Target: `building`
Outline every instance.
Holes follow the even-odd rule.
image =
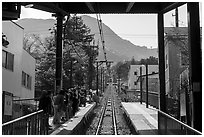
[[[188,61],[189,55],[185,55],[188,53],[188,38],[187,40],[188,29],[185,27],[181,27],[177,28],[173,27],[166,27],[164,30],[166,35],[165,36],[165,68],[166,88],[166,95],[167,95],[176,99],[178,98],[178,92],[180,89],[180,76],[182,73],[182,72],[188,68],[189,63]]]
[[[21,103],[17,101],[16,102],[12,102],[13,100],[26,99],[34,98],[35,76],[35,60],[28,52],[23,49],[23,45],[24,29],[13,21],[2,21],[2,33],[4,37],[9,43],[9,44],[5,46],[4,44],[2,47],[2,84],[3,98],[2,96],[3,103],[3,107],[4,110],[3,115],[11,116],[16,117],[20,116],[22,112],[18,109],[22,108],[15,105]],[[34,103],[32,102],[34,101],[27,101],[23,103],[30,104]],[[10,108],[8,109],[4,109],[5,108]],[[19,113],[14,113],[17,112]]]
[[[136,90],[140,90],[140,66],[142,69],[142,77],[143,87],[144,91],[146,87],[145,76],[143,75],[146,75],[146,69],[145,65],[131,65],[130,68],[128,76],[128,89],[133,90],[133,89]],[[159,81],[158,83],[159,78],[158,71],[158,65],[148,65],[148,75],[149,73],[148,80],[148,89],[149,91],[158,92],[159,88],[158,85]]]

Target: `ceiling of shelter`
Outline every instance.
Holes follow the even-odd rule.
[[[106,14],[118,14],[122,13],[133,14],[131,13],[139,14],[143,14],[143,13],[147,14],[156,13],[160,13],[158,12],[164,13],[169,11],[186,3],[182,2],[2,2],[2,15],[3,20],[10,19],[16,19],[20,17],[20,6],[26,6],[37,9],[53,13],[60,13],[64,15],[73,14],[75,13],[80,14],[93,14],[97,13]]]

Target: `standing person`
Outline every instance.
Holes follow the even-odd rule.
[[[39,110],[43,110],[46,120],[45,126],[49,129],[51,129],[51,126],[49,124],[49,115],[51,114],[52,106],[51,92],[49,91],[47,91],[43,90],[41,96],[39,100]]]
[[[65,120],[68,120],[69,118],[69,100],[70,102],[69,95],[70,97],[68,90],[65,90],[65,97],[64,98],[65,102],[64,100],[65,108]]]
[[[76,91],[74,89],[73,95],[72,102],[73,100],[72,106],[73,112],[73,116],[74,116],[78,109],[78,100],[76,92],[75,94]]]
[[[64,101],[64,97],[65,91],[64,90],[60,90],[60,91],[57,95],[54,100],[54,113],[53,124],[60,124],[60,121],[63,114],[64,106],[65,108]]]

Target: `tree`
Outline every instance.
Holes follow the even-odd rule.
[[[65,21],[63,25],[63,39],[64,43],[63,56],[63,68],[62,72],[63,80],[63,84],[64,88],[69,88],[70,77],[70,73],[71,59],[75,58],[73,59],[77,62],[73,66],[73,80],[75,84],[81,86],[84,84],[87,77],[85,73],[88,68],[87,63],[89,59],[88,53],[93,49],[89,49],[90,43],[93,39],[93,35],[90,34],[90,30],[83,22],[81,17],[74,16]],[[51,31],[51,35],[45,38],[46,39],[41,39],[38,35],[34,34],[29,34],[25,35],[24,42],[24,47],[30,54],[35,56],[36,60],[36,81],[35,86],[37,91],[41,91],[43,89],[50,90],[54,90],[55,80],[55,74],[56,52],[56,44],[55,39],[56,26]],[[91,52],[94,53],[93,60],[97,55],[95,50],[94,50]],[[76,56],[72,57],[74,52]]]
[[[143,64],[154,65],[158,65],[158,58],[151,56],[149,58],[145,59],[141,59],[139,64]]]

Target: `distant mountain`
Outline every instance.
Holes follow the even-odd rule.
[[[134,55],[134,59],[139,60],[143,58],[147,58],[150,56],[158,57],[157,56],[157,49],[148,49],[148,48],[143,46],[143,47],[136,45],[132,44],[130,41],[126,40],[125,40],[120,37],[107,26],[104,24],[102,25],[104,37],[106,49],[111,52],[115,52],[113,53],[116,54],[120,56],[124,56],[129,58],[128,59],[132,58]],[[97,21],[95,18],[89,16],[83,15],[82,18],[85,24],[91,29],[91,33],[95,34],[95,40],[100,39],[99,31]]]
[[[133,44],[129,41],[125,40],[121,38],[116,34],[107,26],[103,23],[103,30],[105,42],[105,46],[107,55],[107,59],[110,60],[118,62],[118,61],[129,60],[134,56],[135,60],[139,60],[142,58],[147,58],[151,56],[157,57],[157,49],[148,49],[147,47],[143,47],[136,45]],[[30,19],[22,19],[17,21],[16,23],[17,23],[24,28],[24,32],[26,33],[30,33],[39,34],[43,37],[50,35],[49,30],[49,29],[53,27],[56,22],[56,20],[52,19],[32,19],[28,18]],[[83,15],[82,18],[85,24],[91,29],[91,34],[95,34],[95,38],[96,42],[95,42],[96,44],[99,39],[100,42],[100,38],[97,21],[96,19],[89,16]],[[104,56],[102,48],[102,44],[100,43],[98,60],[104,60]]]

